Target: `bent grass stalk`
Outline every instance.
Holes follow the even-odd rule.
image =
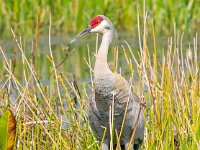
[[[123,58],[127,63],[127,65],[120,64],[120,56],[118,59],[118,48],[116,49],[114,63],[116,69],[128,66],[126,69],[130,72],[134,84],[132,89],[139,95],[144,96],[147,107],[145,110],[145,125],[144,129],[145,133],[142,149],[200,149],[200,110],[200,74],[199,65],[200,67],[198,48],[198,37],[195,35],[192,46],[188,48],[188,52],[184,55],[183,41],[183,34],[181,34],[180,41],[176,32],[173,37],[169,38],[167,53],[163,53],[161,58],[157,58],[157,53],[164,49],[158,49],[156,41],[156,36],[154,32],[154,22],[152,22],[153,41],[154,49],[153,54],[150,54],[148,49],[147,36],[141,37],[139,14],[138,17],[138,23],[139,49],[140,53],[134,56],[133,51],[125,40],[125,46],[122,46],[123,54]],[[49,44],[51,68],[48,68],[52,73],[49,83],[45,86],[37,75],[34,64],[30,62],[25,53],[24,47],[22,47],[22,40],[18,40],[14,32],[12,31],[17,46],[22,56],[21,62],[22,72],[22,81],[18,79],[13,71],[12,60],[10,60],[1,46],[0,51],[3,57],[5,72],[4,83],[0,89],[0,93],[4,101],[12,108],[16,115],[17,121],[17,135],[15,149],[89,149],[99,149],[98,143],[91,131],[85,110],[87,106],[86,102],[89,97],[84,83],[76,83],[84,90],[80,90],[81,98],[73,83],[72,78],[61,71],[55,66],[55,62],[51,48],[51,43]],[[89,46],[88,47],[88,59],[84,58],[86,64],[90,70],[90,75],[91,81],[93,72]],[[123,134],[123,120],[121,132],[113,130],[113,120],[111,120],[111,132],[116,131],[117,143],[119,149],[120,139]],[[80,108],[77,107],[73,98],[77,98]],[[145,25],[148,26],[148,21],[145,16]],[[49,42],[51,42],[50,35],[50,27],[49,30]],[[12,94],[16,95],[13,102]],[[147,86],[147,92],[142,91]],[[133,80],[137,75],[138,81]],[[105,128],[104,137],[108,130]],[[142,39],[145,41],[142,48]]]

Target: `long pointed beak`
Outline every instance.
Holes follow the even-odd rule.
[[[90,33],[91,29],[91,27],[89,25],[88,27],[78,34],[75,38],[70,41],[70,45],[71,44],[77,40],[79,38],[89,33]]]

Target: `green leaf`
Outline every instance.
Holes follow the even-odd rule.
[[[12,150],[13,148],[14,143],[15,139],[16,131],[16,121],[14,116],[11,110],[8,109],[3,115],[0,119],[0,136],[1,134],[0,139],[0,150]]]

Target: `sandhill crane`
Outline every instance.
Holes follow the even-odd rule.
[[[114,103],[114,113],[113,117],[114,121],[114,128],[119,134],[122,126],[123,119],[125,118],[123,130],[120,140],[120,145],[124,145],[127,150],[128,146],[131,149],[138,147],[142,143],[144,134],[143,124],[143,109],[141,109],[141,101],[137,95],[133,93],[128,82],[120,74],[114,73],[111,71],[107,62],[107,58],[108,50],[113,38],[114,30],[113,24],[111,22],[108,18],[102,15],[95,16],[97,17],[92,18],[88,27],[77,35],[70,43],[72,43],[84,35],[88,33],[98,33],[102,34],[102,41],[99,49],[96,55],[96,59],[94,69],[94,92],[91,97],[89,103],[89,117],[90,125],[96,137],[99,141],[102,141],[104,130],[105,129],[101,127],[106,127],[107,130],[102,147],[103,150],[108,150],[109,148],[111,138],[110,133],[110,127],[109,120],[111,115],[109,115],[109,110],[110,106]],[[135,127],[136,128],[132,144],[128,145]],[[113,144],[115,146],[117,141],[115,139]],[[125,111],[126,113],[125,117],[124,117]]]

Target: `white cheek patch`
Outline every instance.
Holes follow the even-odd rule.
[[[104,19],[99,25],[92,29],[91,28],[91,32],[104,32],[104,28],[109,25],[108,24]]]

